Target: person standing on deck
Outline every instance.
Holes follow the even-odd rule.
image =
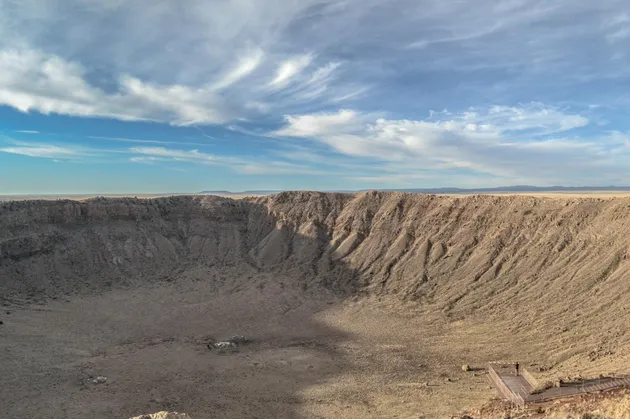
[[[520,367],[518,362],[516,362],[515,365],[516,376],[519,376],[519,367]]]

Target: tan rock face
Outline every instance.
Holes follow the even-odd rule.
[[[189,415],[182,413],[162,411],[156,413],[137,416],[129,419],[191,419]]]
[[[559,301],[572,301],[574,307],[587,302],[595,290],[601,304],[618,303],[624,275],[630,271],[627,228],[630,223],[630,199],[545,199],[521,196],[481,196],[455,197],[373,192],[354,194],[328,194],[313,192],[288,192],[269,196],[239,200],[217,197],[170,197],[147,200],[125,198],[78,201],[29,201],[0,203],[0,294],[18,299],[51,297],[127,284],[130,278],[169,278],[185,263],[218,269],[227,266],[254,266],[262,271],[284,273],[323,283],[335,291],[395,295],[404,299],[434,303],[454,318],[509,303],[511,310],[525,307],[530,314],[532,302],[546,309],[556,307]],[[572,295],[566,296],[568,282]]]

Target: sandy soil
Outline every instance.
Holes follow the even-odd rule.
[[[471,330],[432,316],[423,317],[395,314],[385,301],[362,300],[341,302],[321,289],[310,297],[285,287],[278,278],[258,277],[253,282],[266,285],[262,291],[256,286],[233,293],[219,293],[206,282],[185,280],[172,285],[109,292],[97,297],[83,297],[41,305],[3,308],[12,312],[1,317],[6,321],[0,332],[0,418],[122,418],[163,410],[186,412],[194,418],[319,418],[323,417],[364,418],[435,418],[462,411],[494,395],[482,373],[464,373],[460,366],[466,362],[480,365],[489,357],[504,355],[491,345],[470,347],[457,342]],[[239,332],[254,341],[233,353],[219,354],[209,351],[205,344],[210,338],[220,339]],[[107,376],[106,384],[90,383],[95,376]]]
[[[0,418],[123,418],[163,410],[185,412],[193,418],[419,418],[441,418],[484,403],[494,395],[481,371],[462,372],[462,363],[478,367],[490,361],[515,361],[541,368],[540,379],[613,372],[627,373],[630,362],[629,307],[630,241],[626,228],[630,223],[630,199],[557,199],[507,196],[443,197],[372,192],[354,195],[299,192],[242,200],[207,197],[171,197],[152,200],[104,199],[90,201],[24,202],[0,203],[0,321]],[[247,336],[254,342],[230,354],[217,354],[206,349],[207,340],[226,338],[235,334]],[[106,384],[94,385],[90,380],[99,375],[108,377]]]
[[[540,359],[546,356],[546,344],[530,333],[515,335],[506,323],[485,324],[477,320],[454,322],[442,315],[424,311],[420,306],[387,299],[357,299],[341,301],[325,290],[313,290],[306,294],[290,286],[292,279],[256,275],[249,288],[219,293],[214,284],[184,278],[172,284],[111,291],[99,296],[65,299],[42,305],[6,307],[0,337],[0,418],[122,418],[163,410],[186,412],[194,418],[446,418],[481,405],[495,395],[482,370],[487,360]],[[207,350],[206,342],[223,339],[234,334],[243,334],[254,341],[224,355]],[[107,376],[106,384],[92,384],[95,376]],[[464,363],[472,364],[472,372],[461,371]]]

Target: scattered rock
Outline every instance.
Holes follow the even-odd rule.
[[[236,345],[240,344],[244,344],[249,342],[250,341],[243,336],[239,335],[235,335],[231,337],[227,340],[227,341],[232,343]]]
[[[462,364],[462,369],[464,372],[468,372],[471,371],[471,368],[469,364],[464,364],[463,366]]]
[[[191,419],[189,415],[182,413],[162,411],[152,414],[147,414],[133,417],[129,419]]]
[[[107,381],[107,377],[103,376],[97,376],[96,378],[92,380],[92,383],[95,384],[101,384],[106,382]]]
[[[221,341],[213,343],[208,343],[207,348],[211,350],[216,349],[223,349],[234,348],[250,342],[251,341],[243,336],[239,335],[235,335],[224,341]]]
[[[448,377],[444,379],[446,380],[444,381],[448,382],[452,382],[452,379]]]
[[[236,344],[232,342],[226,341],[221,341],[211,345],[214,348],[219,349],[223,349],[227,348],[236,347]],[[209,345],[208,345],[209,348],[211,346]]]

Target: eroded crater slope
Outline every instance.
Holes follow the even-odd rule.
[[[257,319],[256,305],[272,306],[278,316],[299,311],[298,307],[313,301],[345,301],[352,305],[339,309],[340,319],[366,319],[351,310],[364,302],[385,305],[385,312],[416,325],[406,330],[392,324],[388,333],[408,334],[409,353],[395,348],[429,378],[460,368],[462,363],[515,358],[541,366],[541,375],[595,374],[612,370],[630,360],[630,336],[625,332],[629,316],[628,294],[630,199],[539,198],[520,196],[482,196],[456,197],[370,192],[350,195],[307,192],[289,192],[268,196],[235,200],[210,196],[157,198],[152,200],[118,199],[0,202],[0,300],[8,307],[25,307],[33,303],[59,304],[125,290],[170,286],[190,293],[193,285],[226,301],[238,294],[250,296],[251,319]],[[474,394],[465,403],[479,401],[490,396],[483,381],[466,383],[455,378],[451,387]],[[362,339],[359,329],[339,324],[328,314],[327,326],[344,331],[344,343]],[[450,394],[418,382],[418,391],[428,400]],[[350,345],[344,349],[344,368],[358,368]],[[197,415],[203,410],[178,406],[153,406]],[[202,327],[194,327],[197,337],[176,336],[174,341],[191,342],[203,335]],[[218,303],[202,312],[207,316],[229,311]],[[368,405],[356,414],[378,417],[378,407]],[[103,347],[105,341],[95,340],[86,353]],[[305,318],[322,309],[313,302]],[[312,411],[326,415],[333,411],[321,406]],[[323,378],[299,388],[321,385]],[[382,353],[374,351],[372,361],[377,362]],[[181,298],[188,310],[195,303]],[[294,327],[274,331],[276,337]],[[290,417],[303,417],[295,408]],[[408,409],[422,409],[422,403]],[[124,339],[133,340],[131,331]],[[1,394],[7,401],[11,393]]]

